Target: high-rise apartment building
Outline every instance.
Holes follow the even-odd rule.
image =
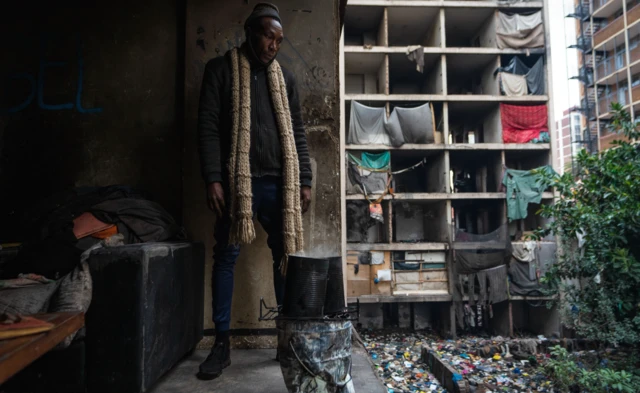
[[[515,326],[551,326],[544,317],[546,308],[532,309],[530,301],[540,302],[540,292],[530,290],[514,291],[515,284],[507,274],[512,247],[523,249],[525,236],[545,223],[536,213],[540,203],[552,203],[551,192],[540,193],[541,201],[522,206],[520,213],[513,212],[519,196],[502,182],[510,170],[524,171],[554,165],[556,134],[552,111],[549,54],[548,1],[522,0],[350,0],[347,4],[341,47],[341,124],[343,248],[346,262],[348,300],[368,307],[362,315],[376,316],[379,311],[400,318],[400,324],[429,319],[455,334],[456,328],[481,322],[504,334],[512,333]],[[540,269],[522,276],[533,282],[555,258],[555,242],[547,238],[534,249]]]
[[[579,50],[579,74],[573,77],[582,81],[580,105],[573,110],[583,114],[583,131],[581,140],[574,141],[593,151],[607,149],[615,137],[607,128],[611,118],[611,102],[618,102],[635,118],[640,111],[640,0],[576,0],[574,12],[567,16],[577,19],[576,28],[577,37],[576,44],[570,47]]]

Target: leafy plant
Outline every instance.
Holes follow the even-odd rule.
[[[613,393],[632,393],[636,392],[636,387],[640,383],[640,379],[628,372],[620,369],[620,371],[607,368],[599,368],[591,370],[579,366],[571,357],[567,350],[559,346],[554,346],[551,351],[552,358],[545,365],[545,370],[549,376],[553,379],[554,385],[557,391],[566,392]]]
[[[543,279],[555,293],[561,293],[560,299],[564,323],[585,337],[613,344],[627,344],[634,345],[640,342],[640,149],[632,142],[640,137],[640,132],[628,113],[618,104],[613,104],[612,130],[624,137],[613,143],[613,147],[598,154],[590,154],[583,150],[574,158],[579,168],[577,174],[567,173],[563,175],[540,173],[558,191],[559,197],[550,205],[543,205],[538,213],[544,217],[551,219],[548,227],[538,231],[534,237],[540,238],[552,233],[559,240],[560,246],[557,261]]]

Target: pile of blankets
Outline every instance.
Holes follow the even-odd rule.
[[[0,266],[0,314],[29,315],[48,312],[86,312],[91,304],[92,294],[92,281],[88,263],[91,252],[98,248],[119,246],[138,243],[186,239],[185,231],[158,203],[144,197],[142,193],[124,186],[71,189],[47,198],[24,214],[23,242],[19,251],[14,258]],[[74,339],[83,337],[83,328],[58,346],[62,348],[69,346]]]

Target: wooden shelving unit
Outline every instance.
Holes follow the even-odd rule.
[[[555,124],[549,122],[552,143],[503,144],[500,103],[549,104],[549,119],[553,118],[549,95],[511,97],[502,95],[494,71],[502,65],[504,56],[548,56],[549,48],[526,50],[500,49],[496,48],[495,13],[499,10],[541,10],[544,2],[501,3],[496,1],[400,0],[350,0],[347,6],[346,19],[341,41],[341,158],[343,234],[343,253],[353,259],[360,251],[385,253],[385,268],[391,269],[392,277],[389,293],[375,293],[373,270],[367,273],[371,283],[368,287],[350,271],[347,277],[358,282],[363,293],[349,289],[348,300],[364,303],[415,302],[451,302],[453,289],[451,241],[458,210],[468,212],[476,206],[492,213],[491,222],[507,222],[506,196],[501,183],[504,168],[527,169],[553,163]],[[347,153],[390,151],[392,171],[426,157],[427,163],[418,176],[417,184],[396,180],[394,193],[382,197],[385,222],[375,228],[372,241],[358,241],[348,234],[348,207],[368,203],[365,195],[347,195]],[[351,104],[355,101],[368,106],[386,108],[387,116],[395,106],[418,106],[429,102],[434,105],[436,142],[429,144],[407,144],[397,147],[382,145],[347,145]],[[442,268],[435,274],[421,270],[406,274],[395,269],[393,254],[424,253],[425,258],[442,257]],[[451,170],[472,170],[475,174],[475,189],[471,192],[459,192],[455,186]],[[407,47],[418,45],[424,49],[424,73],[416,71],[416,64],[407,59]],[[514,228],[527,231],[532,223],[517,223]],[[547,92],[552,91],[549,81],[550,69],[545,65]],[[553,193],[543,194],[544,203],[552,203]],[[488,244],[470,244],[471,249],[483,249]],[[425,218],[409,217],[408,209]],[[474,142],[467,139],[468,131],[474,131]],[[380,196],[369,195],[368,200],[375,200]],[[383,267],[370,266],[377,272]],[[347,269],[354,268],[347,262]]]

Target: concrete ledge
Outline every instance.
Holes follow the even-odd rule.
[[[423,347],[421,356],[423,361],[428,367],[430,372],[437,378],[440,383],[448,392],[461,393],[466,393],[470,392],[469,382],[459,374],[449,365],[443,362],[433,350]]]

